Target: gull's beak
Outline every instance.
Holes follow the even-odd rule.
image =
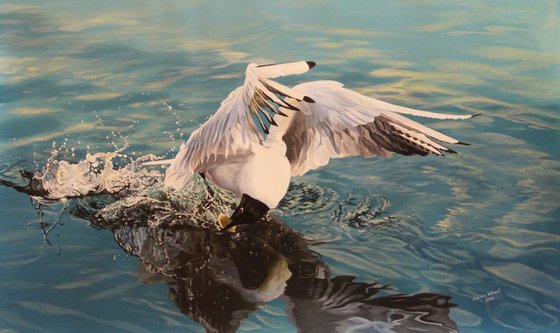
[[[261,219],[263,215],[269,211],[269,207],[261,201],[257,200],[246,194],[243,194],[242,198],[238,206],[233,213],[229,218],[222,214],[218,218],[220,226],[222,227],[221,231],[227,230],[241,224],[248,224],[253,223]]]
[[[220,213],[218,217],[218,222],[217,220],[220,230],[221,231],[228,230],[234,232],[236,231],[235,228],[236,230],[235,226],[230,226],[231,222],[232,222],[231,218],[227,215],[222,213]]]

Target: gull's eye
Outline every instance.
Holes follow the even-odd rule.
[[[244,207],[240,207],[239,212],[241,215],[244,211]]]

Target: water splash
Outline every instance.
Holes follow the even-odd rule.
[[[169,227],[188,225],[214,230],[218,229],[216,222],[220,213],[230,213],[235,208],[237,199],[231,193],[220,188],[195,175],[189,185],[178,191],[164,187],[162,183],[164,176],[162,169],[146,166],[144,162],[160,159],[154,155],[146,155],[134,158],[125,153],[128,143],[125,136],[123,147],[117,147],[111,152],[92,153],[88,151],[83,159],[73,162],[58,157],[59,152],[64,156],[66,141],[59,145],[53,142],[53,149],[44,167],[33,173],[22,173],[31,182],[26,186],[9,185],[31,195],[39,202],[52,201],[65,202],[71,214],[86,219],[94,225],[102,228],[126,225],[156,227],[164,226]],[[340,200],[337,191],[302,181],[291,184],[285,197],[275,211],[281,216],[298,216],[312,214],[324,214],[336,222],[356,228],[362,228],[392,222],[391,217],[385,211],[390,203],[382,198],[378,200],[374,195],[364,195],[361,199],[348,194]]]
[[[107,228],[124,225],[149,227],[187,225],[202,227],[208,229],[217,229],[216,221],[220,213],[231,213],[237,203],[234,195],[207,182],[196,174],[189,185],[180,190],[174,190],[163,186],[164,173],[159,167],[147,166],[143,163],[161,158],[154,155],[146,155],[134,158],[125,153],[128,143],[124,137],[125,144],[111,152],[92,153],[88,151],[83,159],[73,162],[66,160],[65,142],[60,145],[54,142],[49,158],[41,169],[34,172],[19,172],[29,183],[23,186],[11,181],[0,179],[0,183],[30,195],[35,205],[42,209],[55,210],[62,204],[69,214],[89,221],[94,227]],[[44,224],[45,230],[49,230],[55,224]],[[39,217],[39,226],[43,224]]]
[[[53,148],[53,152],[42,169],[35,172],[31,179],[31,188],[47,199],[56,200],[102,193],[107,193],[125,195],[135,194],[160,181],[163,176],[159,170],[143,168],[142,163],[157,158],[153,155],[146,155],[132,160],[120,167],[115,163],[116,159],[126,160],[127,156],[122,153],[127,147],[125,146],[112,152],[91,154],[87,153],[85,158],[75,163],[56,159],[57,150]]]
[[[161,183],[148,187],[138,194],[125,197],[101,209],[96,215],[97,222],[101,222],[104,226],[115,225],[127,225],[157,227],[163,226],[170,227],[185,225],[195,226],[218,231],[217,218],[220,213],[231,213],[236,205],[236,200],[234,195],[216,186],[206,182],[202,177],[194,176],[190,184],[179,191],[164,187]]]

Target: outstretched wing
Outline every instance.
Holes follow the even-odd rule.
[[[272,115],[277,114],[282,115],[280,108],[287,110],[299,110],[291,103],[297,103],[302,101],[313,102],[310,98],[295,90],[271,80],[271,78],[288,75],[301,74],[306,72],[316,64],[312,62],[301,61],[297,62],[263,65],[249,64],[246,69],[244,84],[233,91],[229,95],[221,104],[220,108],[199,128],[191,134],[188,141],[181,146],[180,150],[167,169],[165,181],[165,185],[179,189],[189,182],[193,173],[202,172],[212,165],[234,154],[239,154],[250,149],[251,144],[260,142],[264,140],[261,131],[268,134],[270,125],[277,125]]]
[[[351,156],[389,156],[393,153],[405,155],[422,155],[433,154],[443,156],[445,152],[455,152],[441,143],[457,144],[461,142],[400,115],[404,114],[441,119],[467,119],[474,116],[439,114],[402,107],[367,97],[343,87],[341,83],[334,81],[316,81],[299,85],[293,88],[310,97],[316,102],[312,104],[292,102],[302,111],[290,115],[289,120],[282,121],[280,126],[271,130],[270,140],[277,140],[281,137],[287,148],[286,154],[292,166],[292,175],[297,176],[327,164],[330,159]]]

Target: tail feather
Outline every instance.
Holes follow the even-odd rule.
[[[370,102],[372,106],[379,109],[388,110],[396,113],[428,118],[439,119],[463,120],[472,118],[480,114],[468,115],[462,115],[452,114],[438,113],[420,110],[410,108],[396,105],[390,103],[375,99],[371,98]]]
[[[277,93],[286,97],[290,97],[295,99],[298,101],[304,101],[310,103],[314,103],[313,99],[303,94],[299,91],[295,89],[286,86],[274,81],[265,78],[259,80],[271,91]]]
[[[190,182],[193,174],[191,170],[187,160],[187,149],[181,149],[178,153],[176,157],[172,160],[170,165],[166,171],[166,176],[164,181],[165,187],[171,187],[175,189],[180,189],[186,185]]]
[[[409,130],[403,127],[393,123],[392,126],[398,131],[399,135],[402,139],[410,142],[414,145],[418,146],[418,148],[425,151],[439,156],[444,156],[443,152],[451,152],[450,149],[434,141],[429,138],[424,134],[420,132]]]
[[[459,142],[457,139],[453,138],[419,123],[400,115],[395,113],[391,113],[389,117],[393,118],[397,122],[403,124],[408,127],[424,134],[429,137],[431,137],[442,142],[453,144],[458,144]]]
[[[267,78],[274,78],[282,76],[291,75],[295,75],[302,74],[308,71],[315,66],[315,62],[309,61],[297,61],[293,62],[270,64],[266,64],[257,66],[257,70],[260,77]]]

